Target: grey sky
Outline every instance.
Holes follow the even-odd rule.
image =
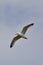
[[[4,1],[0,0],[0,65],[43,65],[43,0],[2,0]],[[24,25],[26,25],[30,23],[35,23],[35,25],[27,31],[26,35],[28,38],[28,40],[21,39],[16,42],[15,46],[11,49],[10,48],[10,44],[12,39],[15,35],[15,33],[21,31]]]

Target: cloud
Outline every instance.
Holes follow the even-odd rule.
[[[28,21],[31,20],[31,19],[33,20],[35,18],[36,19],[36,18],[42,18],[43,17],[43,3],[42,3],[43,1],[41,0],[41,1],[37,0],[35,1],[35,0],[25,0],[25,1],[24,0],[13,0],[13,1],[12,0],[11,1],[9,0],[9,1],[6,1],[4,0],[4,4],[1,4],[0,8],[1,8],[1,12],[0,13],[2,15],[0,16],[0,20],[2,18],[2,21],[4,19],[5,22],[7,22],[8,24],[12,24],[13,25],[14,23],[17,23],[17,24],[21,22],[22,23],[23,21],[27,21],[28,20]],[[13,24],[11,22],[13,22]],[[34,18],[32,19],[32,18]]]

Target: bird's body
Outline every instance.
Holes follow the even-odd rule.
[[[10,48],[12,48],[14,44],[18,39],[22,38],[27,39],[27,36],[26,38],[25,34],[28,28],[34,25],[34,23],[24,26],[22,31],[20,32],[22,33],[18,33],[17,32],[16,37],[14,37],[10,45]]]
[[[21,33],[17,33],[17,35],[21,36],[22,38],[27,39],[27,37],[25,35]]]

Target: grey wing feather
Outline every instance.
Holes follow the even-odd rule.
[[[18,36],[14,37],[10,45],[10,48],[12,48],[14,44],[17,40],[21,38],[21,36],[20,35],[16,35]]]
[[[25,34],[28,28],[34,25],[34,23],[32,23],[26,26],[24,26],[23,30],[20,32],[23,34]]]

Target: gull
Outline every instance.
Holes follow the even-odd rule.
[[[27,39],[27,36],[26,38],[25,34],[28,29],[29,28],[35,24],[33,23],[30,24],[25,26],[24,26],[21,32],[16,34],[16,35],[12,40],[10,46],[10,48],[12,48],[16,41],[20,39],[21,38]]]

